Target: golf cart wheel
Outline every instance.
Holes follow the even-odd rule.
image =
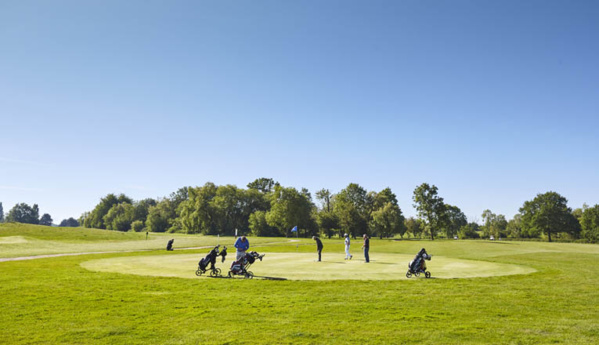
[[[198,269],[198,271],[197,269],[195,273],[197,276],[201,276],[204,272],[202,270]]]
[[[426,278],[430,278],[431,276],[431,274],[428,270],[426,273],[425,271],[425,276]]]
[[[412,273],[409,271],[407,271],[406,276],[407,278],[411,278],[412,277]]]
[[[416,272],[413,274],[417,277],[419,277],[420,273],[421,272]]]
[[[250,271],[248,271],[245,276],[247,279],[253,279],[254,276],[252,272]]]
[[[211,270],[210,275],[212,277],[217,277],[221,275],[221,270],[219,268],[215,268],[217,269]]]

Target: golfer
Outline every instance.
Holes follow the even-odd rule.
[[[347,233],[344,234],[345,239],[344,241],[345,245],[345,249],[346,255],[345,260],[351,260],[353,256],[351,255],[349,251],[350,247],[350,239]]]
[[[234,245],[237,251],[236,252],[236,261],[238,261],[242,259],[249,248],[249,242],[246,237],[247,236],[241,236],[241,237],[237,239]]]
[[[364,242],[362,248],[363,248],[365,261],[367,264],[369,261],[369,238],[367,234],[364,234],[363,236]]]
[[[314,236],[311,238],[316,241],[318,257],[318,262],[322,261],[321,260],[321,255],[323,247],[323,245],[321,241],[318,237]]]

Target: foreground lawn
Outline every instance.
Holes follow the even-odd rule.
[[[294,344],[354,344],[593,344],[599,339],[599,283],[598,272],[599,246],[570,244],[507,242],[458,241],[389,241],[372,239],[371,259],[390,254],[412,256],[423,246],[434,256],[427,266],[435,273],[435,262],[442,257],[531,267],[535,273],[481,278],[437,279],[294,281],[162,277],[91,271],[81,266],[95,260],[138,261],[144,258],[155,262],[172,260],[175,256],[200,258],[207,253],[206,249],[99,254],[50,258],[22,261],[0,262],[0,291],[3,297],[0,303],[0,339],[7,344]],[[296,253],[314,256],[314,241],[306,240],[284,244],[285,239],[249,239],[253,243],[263,242],[265,246],[251,248],[267,253]],[[13,251],[16,233],[3,234],[0,227],[0,258]],[[324,240],[325,254],[343,256],[342,242],[337,240]],[[50,236],[45,240],[36,236],[34,232],[22,238],[60,243],[67,242]],[[354,260],[360,259],[358,241],[353,244]],[[405,263],[398,263],[397,275],[405,275]],[[108,240],[98,239],[90,242],[101,247]],[[199,236],[196,241],[208,243],[208,238]],[[125,240],[131,242],[145,242],[144,238]],[[3,242],[2,237],[14,239]]]

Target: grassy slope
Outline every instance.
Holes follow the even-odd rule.
[[[371,256],[376,257],[377,251],[388,253],[414,253],[423,246],[431,253],[444,256],[529,265],[539,272],[527,275],[465,279],[417,279],[397,281],[284,281],[163,278],[92,272],[81,267],[80,263],[91,259],[127,256],[167,255],[166,251],[92,255],[0,263],[0,292],[3,297],[0,303],[0,338],[4,343],[51,344],[133,344],[262,343],[266,344],[314,343],[497,344],[545,344],[549,343],[590,344],[599,339],[599,289],[598,246],[587,245],[510,242],[506,244],[474,241],[396,242],[372,240]],[[304,240],[301,245],[267,248],[260,250],[313,252],[312,241]],[[342,253],[342,243],[337,240],[325,242],[325,251]],[[206,250],[181,250],[174,253],[202,255]],[[359,243],[354,243],[354,255],[358,256]],[[1,258],[7,245],[0,244]]]
[[[157,250],[165,249],[169,239],[174,238],[174,249],[183,248],[213,246],[219,242],[232,248],[233,237],[225,237],[219,238],[194,235],[159,233],[150,233],[146,241],[146,233],[124,232],[94,229],[76,228],[60,228],[26,224],[10,223],[8,224],[0,224],[0,257],[4,258],[26,256],[65,253],[124,251]],[[266,243],[273,239],[256,238],[251,240],[252,244]],[[285,239],[279,239],[276,241],[285,241]]]

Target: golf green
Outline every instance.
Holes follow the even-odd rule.
[[[258,278],[270,278],[294,280],[395,280],[406,279],[407,266],[414,256],[401,254],[371,254],[371,263],[366,263],[356,255],[350,260],[344,260],[344,254],[340,253],[332,254],[323,254],[323,262],[316,262],[316,254],[306,253],[267,253],[262,261],[256,261],[249,269]],[[92,271],[153,276],[207,279],[203,276],[198,278],[195,274],[199,260],[204,257],[196,254],[181,254],[179,255],[142,256],[131,256],[92,260],[81,263],[82,267]],[[427,266],[433,278],[451,279],[456,278],[468,278],[527,274],[535,272],[533,268],[518,265],[481,261],[458,259],[440,256],[433,256],[432,260],[427,262]],[[230,259],[221,264],[219,257],[216,266],[222,270],[222,275],[226,277],[231,263]]]

